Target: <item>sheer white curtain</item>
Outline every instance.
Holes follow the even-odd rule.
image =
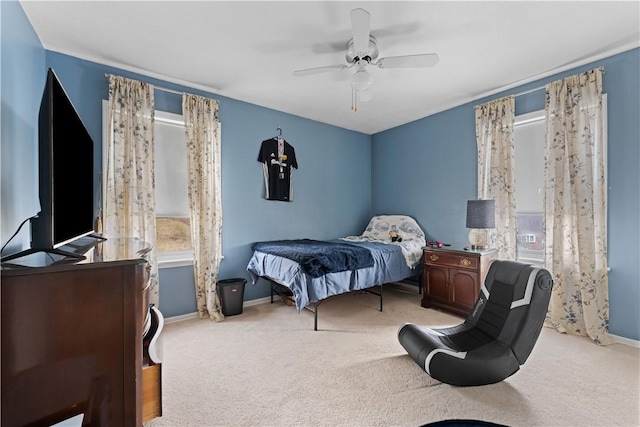
[[[188,164],[188,190],[192,239],[194,251],[194,267],[197,307],[200,318],[207,317],[215,321],[224,320],[219,297],[216,290],[216,285],[222,253],[221,235],[222,225],[220,157],[221,153],[220,140],[220,126],[218,118],[218,101],[190,94],[184,94],[182,107],[185,124]]]
[[[513,95],[491,101],[475,107],[476,133],[478,156],[478,199],[495,199],[496,229],[492,244],[498,251],[498,258],[515,260],[517,253],[515,201],[515,174],[514,141],[515,102]]]
[[[119,76],[109,75],[109,120],[106,170],[104,174],[106,197],[104,204],[104,232],[108,238],[137,238],[150,244],[152,249],[148,256],[151,268],[149,298],[152,303],[158,304],[158,271],[155,247],[156,241],[155,209],[154,160],[154,104],[153,87],[148,84]]]
[[[602,101],[602,73],[600,68],[551,83],[546,87],[545,198],[545,231],[546,235],[545,262],[554,279],[554,287],[546,325],[554,327],[559,331],[579,335],[587,335],[598,344],[609,344],[611,340],[608,334],[609,312],[608,289],[606,212],[607,206]]]

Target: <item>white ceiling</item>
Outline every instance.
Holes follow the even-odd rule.
[[[282,2],[262,1],[138,1],[24,1],[20,3],[46,49],[203,89],[228,97],[368,134],[372,134],[415,120],[469,101],[640,45],[640,2],[494,1],[354,1],[286,1]],[[371,32],[377,39],[381,57],[436,52],[441,59],[435,67],[414,69],[367,69],[374,75],[373,100],[360,104],[357,112],[351,112],[350,70],[300,77],[292,76],[293,70],[345,63],[346,42],[351,38],[350,10],[359,7],[371,13]]]

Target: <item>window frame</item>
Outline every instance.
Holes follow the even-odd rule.
[[[609,209],[608,204],[608,192],[609,188],[608,183],[608,97],[606,93],[602,93],[603,139],[603,149],[605,185],[606,190],[607,208],[605,212],[605,224],[607,224],[607,234],[608,232],[608,213]],[[518,115],[514,117],[514,144],[518,144],[515,140],[515,127],[535,123],[540,121],[545,122],[545,108],[542,109]],[[533,261],[530,259],[524,258],[525,261]],[[543,258],[542,262],[543,266],[545,261]],[[610,271],[610,267],[608,267],[606,271]],[[544,211],[543,216],[547,214]],[[517,259],[520,260],[519,254]]]
[[[186,251],[164,252],[156,252],[158,267],[159,269],[189,266],[193,266],[194,250]],[[107,166],[108,128],[109,106],[108,100],[102,100],[102,107],[103,140],[102,147],[102,171],[105,171]],[[184,123],[183,116],[165,111],[155,110],[154,114],[155,120],[184,127]],[[101,193],[102,201],[106,200],[106,186],[101,181]]]
[[[535,125],[533,124],[545,126],[545,110],[543,109],[515,116],[514,125],[514,147],[517,147],[518,142],[515,137],[515,129],[521,126]],[[544,258],[544,248],[540,258],[523,257],[520,252],[520,250],[517,251],[517,261],[535,264],[536,265],[543,265],[545,261]],[[527,241],[529,233],[522,234],[523,243],[533,243]],[[544,158],[544,146],[545,142],[543,139],[542,144],[542,154]],[[542,224],[544,225],[544,218],[545,214],[543,210],[540,213],[543,218]],[[532,213],[523,211],[520,213],[526,215]],[[542,239],[544,239],[544,226],[542,230]],[[520,241],[518,238],[516,245],[520,246]],[[544,185],[544,176],[542,176],[542,185]],[[516,218],[519,213],[516,206]],[[518,174],[517,169],[515,172],[517,178]],[[520,232],[520,230],[516,230],[516,234]],[[518,187],[516,182],[516,192]]]

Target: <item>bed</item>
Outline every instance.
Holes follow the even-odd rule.
[[[253,254],[248,264],[247,269],[254,285],[261,278],[271,282],[271,303],[275,294],[285,297],[293,301],[298,312],[304,309],[314,312],[314,330],[317,330],[318,305],[328,297],[352,291],[365,291],[378,295],[380,299],[380,312],[383,308],[382,285],[402,280],[419,274],[419,266],[422,254],[422,249],[426,243],[424,233],[413,218],[403,215],[381,215],[372,217],[364,232],[360,235],[325,241],[306,239],[257,242],[252,245]],[[401,239],[392,242],[389,236],[391,231],[395,231]],[[373,289],[379,286],[379,292]]]

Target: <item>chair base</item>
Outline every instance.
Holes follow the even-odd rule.
[[[404,324],[398,332],[398,338],[400,343],[416,363],[428,374],[436,380],[455,386],[476,386],[492,384],[502,381],[517,372],[520,366],[510,347],[494,340],[490,340],[477,346],[472,345],[471,339],[468,346],[453,347],[446,344],[448,340],[437,330],[427,328],[413,324]]]

